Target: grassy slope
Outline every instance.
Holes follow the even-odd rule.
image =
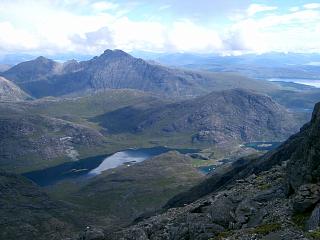
[[[204,178],[192,165],[192,159],[176,152],[170,152],[128,167],[125,166],[106,171],[102,174],[94,178],[87,183],[66,181],[58,185],[48,189],[51,195],[57,198],[66,200],[81,206],[89,212],[93,212],[100,216],[113,219],[113,224],[118,221],[122,224],[128,224],[143,213],[152,212],[161,208],[166,202],[170,198],[178,193],[190,188]]]
[[[79,221],[70,215],[71,209],[66,205],[52,200],[37,186],[23,177],[17,175],[0,172],[0,190],[1,194],[0,203],[1,207],[0,208],[0,239],[13,240],[19,239],[24,240],[33,239],[37,239],[41,240],[46,239],[63,239],[67,237],[74,237],[77,229],[75,229],[75,223]]]

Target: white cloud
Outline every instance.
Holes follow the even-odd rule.
[[[159,7],[159,11],[167,10],[167,9],[171,8],[171,5],[169,4],[165,4],[167,5],[163,5]]]
[[[148,50],[155,49],[161,49],[165,44],[166,38],[165,40],[166,29],[161,23],[149,21],[146,22],[142,21],[132,21],[126,17],[118,19],[113,23],[111,27],[113,32],[113,38],[117,48],[128,50],[139,49],[144,49]]]
[[[248,7],[247,12],[248,16],[252,16],[256,14],[261,12],[272,11],[276,10],[278,8],[275,6],[270,6],[259,4],[252,4]]]
[[[223,43],[218,33],[213,30],[197,25],[189,20],[182,20],[174,23],[172,28],[169,32],[169,42],[172,46],[172,47],[178,51],[216,51],[222,49]]]
[[[300,10],[300,7],[296,7],[298,6],[289,8],[290,13],[291,12],[295,12]]]
[[[174,19],[170,22],[161,20],[161,18],[137,18],[133,20],[128,17],[130,9],[116,4],[111,1],[69,0],[61,2],[57,0],[53,1],[45,0],[40,2],[35,0],[26,1],[20,0],[19,4],[8,1],[0,2],[0,52],[9,51],[15,52],[36,51],[43,54],[48,53],[57,53],[71,51],[93,54],[98,54],[107,48],[118,48],[128,51],[133,49],[155,51],[208,52],[230,52],[234,53],[249,52],[282,51],[320,51],[320,11],[313,6],[302,6],[289,9],[286,14],[275,11],[278,7],[255,4],[251,4],[247,10],[236,10],[231,22],[218,29],[212,26],[206,26],[197,20],[187,19]],[[170,8],[170,5],[163,5],[157,10]],[[257,14],[262,12],[268,14]]]
[[[303,7],[306,9],[316,9],[320,8],[320,3],[308,3],[310,4],[305,4]]]
[[[33,50],[37,48],[39,44],[38,40],[31,34],[26,31],[19,29],[15,28],[10,22],[0,22],[0,48],[2,51],[5,50],[13,50],[22,46],[24,50]]]
[[[292,12],[285,14],[278,14],[266,15],[258,18],[250,17],[237,22],[229,29],[226,39],[225,37],[226,48],[232,51],[250,51],[257,52],[278,51],[287,52],[291,51],[300,52],[320,52],[320,43],[318,40],[320,36],[320,12],[313,10],[301,10],[299,11]]]
[[[91,7],[92,7],[94,11],[99,12],[101,12],[111,10],[118,8],[118,5],[114,3],[103,1],[99,1],[101,2],[96,2],[91,5]]]

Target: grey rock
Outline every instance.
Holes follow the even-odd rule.
[[[315,229],[319,228],[320,224],[320,206],[318,205],[317,205],[312,212],[308,220],[307,221],[306,226],[306,230],[317,230]]]
[[[105,233],[104,235],[103,230],[91,227],[87,227],[87,228],[81,235],[78,239],[79,240],[104,240],[105,238]]]
[[[31,97],[16,85],[12,82],[2,77],[0,77],[0,101],[22,101],[27,99],[31,99]]]
[[[300,212],[301,213],[311,209],[319,202],[320,198],[320,186],[315,184],[307,184],[300,186],[293,199],[293,208],[296,212]]]
[[[230,223],[234,221],[232,213],[235,209],[235,206],[229,198],[224,196],[220,196],[222,197],[219,197],[215,200],[214,201],[211,206],[209,212],[210,219],[213,223],[218,224],[225,227],[228,227]]]

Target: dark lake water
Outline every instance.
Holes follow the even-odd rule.
[[[272,150],[276,148],[281,145],[282,142],[252,142],[244,144],[244,147],[248,147],[253,148],[259,151],[267,151]]]
[[[283,142],[251,142],[244,144],[243,147],[247,147],[255,149],[259,151],[267,151],[272,150],[278,147]],[[205,174],[208,174],[214,172],[215,168],[216,170],[217,165],[210,165],[208,166],[204,166],[198,167],[199,171],[200,171]],[[219,165],[221,164],[225,164],[233,161],[237,159],[224,158],[226,159],[219,160]]]
[[[174,149],[163,147],[155,147],[151,148],[129,149],[128,150],[120,151],[113,154],[107,155],[101,155],[87,158],[83,159],[73,162],[69,162],[53,167],[48,168],[41,170],[24,173],[23,175],[36,183],[41,186],[45,186],[52,185],[60,181],[65,179],[80,178],[89,178],[98,175],[102,172],[109,169],[115,168],[124,164],[129,164],[129,165],[144,161],[150,158],[172,150],[176,150],[182,153],[191,153],[198,152],[198,150],[190,149]]]
[[[210,165],[208,166],[202,166],[198,168],[202,173],[207,174],[211,173],[212,172],[216,169],[216,165]]]

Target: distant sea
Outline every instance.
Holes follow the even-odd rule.
[[[299,79],[289,78],[291,79],[287,78],[271,78],[267,80],[271,81],[275,81],[286,82],[290,82],[300,84],[311,86],[318,88],[320,88],[320,80],[308,79]]]

